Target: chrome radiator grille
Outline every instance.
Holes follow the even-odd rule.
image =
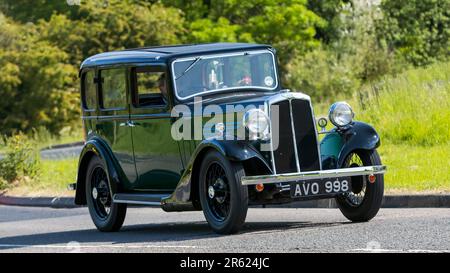
[[[304,171],[320,170],[320,158],[318,148],[317,135],[311,106],[309,100],[298,99],[284,100],[271,104],[269,109],[272,113],[277,106],[279,115],[278,120],[275,115],[270,115],[272,125],[278,121],[278,133],[279,131],[278,149],[273,150],[272,163],[276,173],[290,173]]]

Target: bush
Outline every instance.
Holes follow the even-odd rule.
[[[1,176],[0,179],[0,190],[3,190],[8,188],[9,186],[9,185]]]
[[[360,80],[356,78],[356,72],[353,65],[347,60],[340,61],[334,52],[322,49],[318,49],[310,52],[303,56],[300,56],[293,60],[288,66],[289,73],[287,75],[286,87],[296,91],[304,92],[309,95],[314,99],[320,101],[327,101],[334,100],[337,96],[347,97],[352,95],[360,86]]]
[[[0,180],[2,180],[1,184],[9,183],[10,184],[37,177],[40,169],[40,162],[38,154],[32,142],[23,134],[16,134],[6,140],[6,147],[7,151],[4,158],[0,160]]]

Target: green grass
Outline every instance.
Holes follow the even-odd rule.
[[[387,193],[418,192],[450,192],[450,144],[438,145],[428,147],[407,145],[403,144],[382,144],[378,150],[383,163],[389,168],[385,176],[385,188]]]
[[[67,190],[68,184],[76,182],[76,178],[78,163],[78,158],[74,158],[54,161],[56,160],[41,160],[41,173],[38,178],[31,180],[24,180],[19,186],[8,189],[8,194],[19,196],[69,196],[74,194],[74,192]]]
[[[450,62],[436,64],[427,68],[411,69],[396,77],[387,77],[378,83],[365,87],[360,94],[355,96],[352,101],[358,119],[363,120],[375,125],[382,138],[389,143],[419,145],[426,147],[450,143]]]

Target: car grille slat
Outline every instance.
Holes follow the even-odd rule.
[[[311,106],[309,101],[300,99],[292,99],[291,101],[285,100],[274,103],[270,105],[270,111],[273,111],[273,107],[278,107],[279,116],[277,121],[273,115],[270,115],[272,124],[278,122],[279,126],[278,130],[279,132],[278,149],[274,149],[273,154],[273,165],[275,169],[275,173],[290,173],[304,171],[320,170],[320,160],[318,148],[317,136]],[[297,159],[299,163],[297,167]]]
[[[316,131],[311,108],[309,101],[303,100],[292,100],[292,109],[294,120],[294,127],[296,139],[297,151],[298,149],[300,167],[301,171],[309,171],[320,170],[320,166],[317,142]]]
[[[275,166],[277,173],[283,173],[296,172],[297,170],[295,155],[294,149],[293,148],[294,144],[292,132],[291,119],[290,112],[289,101],[285,100],[274,104],[271,106],[271,110],[274,107],[278,107],[279,115],[279,120],[272,120],[272,123],[279,122],[279,142],[278,149],[273,151]],[[276,118],[271,115],[271,118]]]

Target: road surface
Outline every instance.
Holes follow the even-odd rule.
[[[80,154],[83,147],[82,145],[76,145],[72,146],[57,148],[40,150],[40,155],[41,159],[54,160],[59,160],[69,158],[78,158]],[[2,159],[6,156],[4,154],[0,154],[0,159]]]
[[[224,236],[217,235],[210,230],[201,212],[166,213],[156,208],[130,208],[123,229],[116,233],[101,233],[94,228],[86,208],[68,209],[60,209],[0,206],[0,252],[259,252],[417,252],[450,252],[450,209],[441,208],[425,209],[382,209],[376,218],[367,223],[349,223],[337,209],[311,209],[253,208],[249,210],[246,223],[242,231],[238,235]]]

